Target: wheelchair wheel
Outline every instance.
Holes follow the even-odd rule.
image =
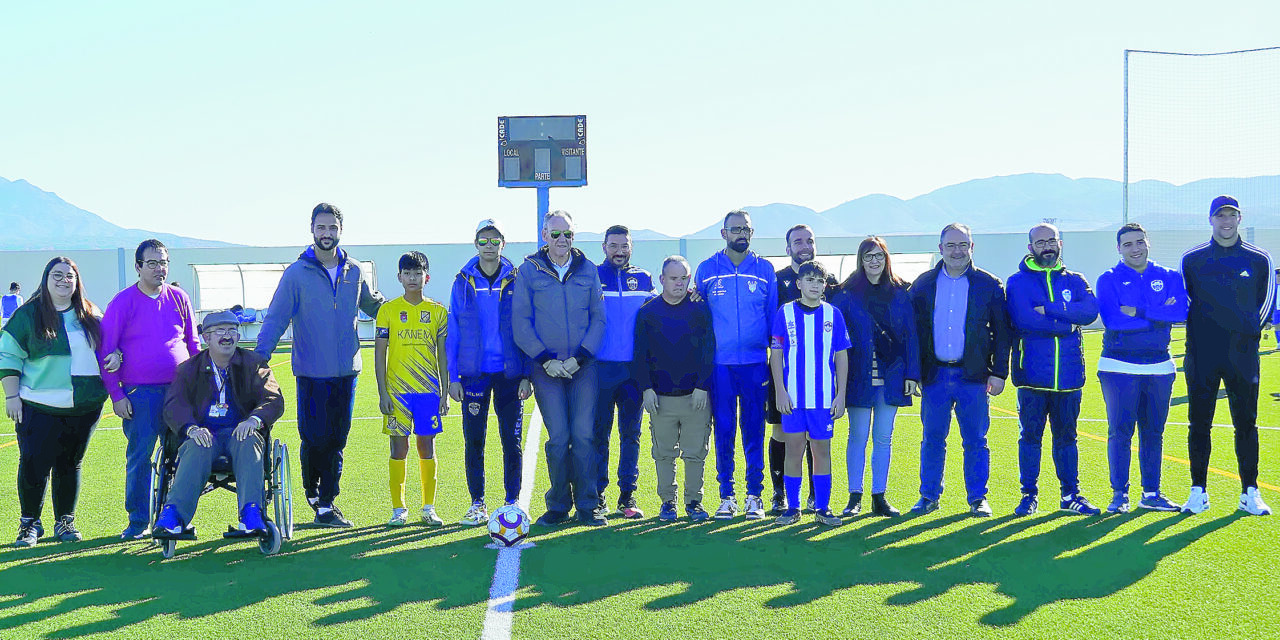
[[[286,539],[292,539],[294,530],[292,494],[291,487],[291,465],[287,445],[276,439],[273,444],[273,451],[274,461],[271,481],[274,504],[275,521],[279,526],[282,537]]]
[[[162,539],[160,541],[162,556],[165,559],[171,559],[175,553],[176,545],[176,540],[170,539]]]
[[[283,539],[281,529],[273,522],[267,521],[266,526],[268,531],[268,535],[259,539],[259,546],[260,550],[263,555],[273,555],[279,552],[282,546]]]
[[[171,477],[169,466],[164,459],[165,451],[165,445],[163,437],[161,437],[153,454],[152,473],[152,489],[150,509],[150,521],[153,525],[167,499]]]

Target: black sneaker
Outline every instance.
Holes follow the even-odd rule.
[[[20,528],[13,547],[22,548],[33,547],[37,542],[38,538],[42,536],[44,531],[40,520],[32,518],[20,518]]]
[[[862,492],[850,492],[848,502],[842,513],[843,516],[850,517],[858,515],[861,511]]]
[[[604,526],[608,524],[606,519],[600,515],[599,510],[586,511],[578,510],[577,515],[580,524],[585,526],[594,527]]]
[[[691,501],[685,507],[686,513],[692,522],[699,522],[707,520],[711,515],[702,507],[701,501]]]
[[[883,517],[899,517],[900,511],[888,503],[882,492],[877,494],[872,494],[872,514]]]
[[[339,509],[335,505],[324,512],[318,508],[313,524],[317,526],[336,528],[348,528],[353,526],[352,522],[345,518]]]
[[[638,508],[637,503],[631,492],[626,492],[620,495],[618,503],[618,511],[625,519],[640,519],[644,517],[643,511]]]
[[[779,516],[786,511],[786,503],[784,495],[776,492],[772,497],[771,502],[771,508],[768,515],[775,516]]]
[[[569,519],[569,513],[562,511],[547,511],[535,521],[536,526],[553,527],[565,524]]]

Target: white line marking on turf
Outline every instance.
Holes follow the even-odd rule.
[[[486,640],[510,640],[512,631],[514,592],[518,588],[521,552],[525,544],[518,547],[498,549],[481,639]],[[540,451],[541,417],[536,404],[526,427],[526,436],[522,454],[522,481],[518,504],[527,514],[531,503],[537,462]]]

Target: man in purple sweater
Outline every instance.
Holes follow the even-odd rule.
[[[168,250],[158,239],[147,239],[135,250],[135,267],[139,281],[115,296],[106,307],[102,323],[102,340],[97,349],[102,366],[102,378],[113,403],[113,412],[121,418],[127,441],[126,456],[125,505],[130,522],[120,536],[125,539],[141,539],[150,534],[151,456],[159,436],[165,428],[162,413],[165,395],[179,364],[200,351],[193,309],[187,294],[177,287],[166,284],[169,262]],[[120,368],[112,370],[118,356]]]

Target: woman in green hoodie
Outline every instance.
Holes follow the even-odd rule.
[[[19,447],[18,488],[21,515],[16,547],[32,547],[44,532],[40,519],[46,485],[52,476],[52,497],[56,521],[53,532],[59,541],[78,541],[83,538],[76,528],[74,512],[80,486],[80,469],[85,450],[107,397],[94,350],[99,341],[101,311],[86,298],[77,265],[67,257],[56,257],[46,265],[38,293],[17,310],[0,332],[0,380],[6,397],[5,412],[14,422]]]

